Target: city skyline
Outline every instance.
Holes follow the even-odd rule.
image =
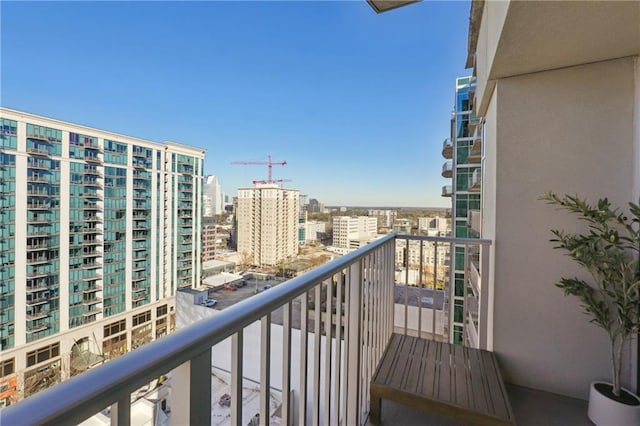
[[[270,154],[274,161],[287,161],[287,166],[274,169],[275,179],[292,179],[286,185],[330,205],[446,207],[447,201],[439,195],[445,181],[439,174],[441,143],[448,133],[448,121],[454,99],[454,78],[468,73],[464,68],[465,33],[449,31],[466,25],[469,2],[427,2],[377,17],[364,2],[210,2],[198,3],[4,3],[2,18],[2,106],[160,142],[167,139],[207,149],[204,173],[219,176],[224,192],[234,197],[237,189],[267,177],[266,167],[232,167],[232,161],[264,161]],[[81,24],[98,19],[110,26],[88,30]],[[36,67],[24,67],[35,58],[39,64],[56,64],[43,73]],[[47,32],[24,32],[25,25],[48,28]],[[393,168],[394,173],[379,173],[382,168]]]

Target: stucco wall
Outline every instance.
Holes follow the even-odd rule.
[[[618,205],[624,205],[633,197],[634,173],[634,140],[635,58],[617,60],[503,79],[496,86],[495,116],[487,115],[489,137],[486,143],[495,156],[495,165],[489,164],[486,173],[495,173],[495,183],[485,182],[485,203],[495,203],[484,206],[495,214],[495,264],[494,349],[498,355],[507,381],[527,386],[586,399],[590,380],[610,377],[607,337],[604,332],[588,322],[577,300],[565,297],[554,284],[561,276],[581,274],[568,258],[551,248],[549,228],[577,229],[575,220],[537,199],[543,191],[552,190],[561,193],[577,193],[592,200],[606,196]],[[491,231],[491,215],[485,215],[490,226],[486,230]],[[627,364],[627,382],[631,378]]]

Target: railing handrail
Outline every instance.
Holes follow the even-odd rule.
[[[6,424],[37,424],[78,423],[121,399],[121,394],[132,392],[143,385],[203,353],[240,330],[315,287],[319,283],[348,267],[376,249],[395,239],[396,234],[389,234],[357,250],[290,280],[265,292],[246,299],[222,311],[210,318],[204,319],[186,328],[143,346],[99,367],[88,371],[41,392],[3,410],[0,417]]]

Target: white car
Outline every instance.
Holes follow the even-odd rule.
[[[207,299],[200,303],[204,306],[209,307],[214,307],[217,302],[217,300],[213,299]]]

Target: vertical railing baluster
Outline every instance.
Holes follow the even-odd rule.
[[[331,383],[332,365],[331,361],[332,357],[332,329],[333,325],[332,318],[332,300],[333,294],[332,290],[333,284],[333,276],[326,281],[327,290],[325,316],[325,363],[324,386],[324,424],[328,424],[331,417]]]
[[[318,283],[315,288],[314,305],[314,358],[313,383],[312,393],[313,397],[312,416],[312,425],[317,426],[320,424],[319,414],[320,416],[320,366],[321,344],[321,297],[322,283]]]
[[[432,309],[432,338],[434,341],[437,340],[436,335],[436,323],[437,319],[436,299],[437,279],[438,277],[437,271],[438,263],[438,245],[437,240],[434,244],[434,254],[433,277],[432,294],[433,298]],[[444,286],[443,289],[443,306],[442,313],[444,316]]]
[[[462,324],[463,346],[469,346],[467,325],[468,321],[468,304],[467,281],[469,274],[469,265],[471,257],[469,254],[469,245],[465,243],[464,248],[464,255],[465,253],[464,264],[463,295],[463,317]]]
[[[409,272],[409,255],[410,251],[409,244],[409,238],[405,239],[406,247],[405,263],[405,267],[404,300],[404,335],[408,335],[408,294]]]
[[[421,338],[422,336],[422,312],[423,308],[422,304],[423,292],[423,272],[424,266],[423,257],[424,241],[419,241],[420,245],[419,252],[419,266],[418,299],[418,337]],[[432,311],[435,307],[432,303]]]
[[[291,401],[290,397],[291,383],[291,321],[292,307],[291,302],[287,302],[283,307],[283,342],[282,365],[282,402],[281,417],[283,426],[289,426],[292,422],[290,417]]]
[[[449,271],[448,270],[449,278],[448,305],[445,313],[443,308],[443,314],[446,318],[443,317],[443,325],[444,323],[445,319],[448,325],[447,335],[445,335],[445,342],[454,343],[453,337],[454,335],[454,328],[453,321],[454,323],[455,300],[455,272],[456,250],[455,242],[450,242]]]
[[[342,388],[341,397],[340,424],[346,424],[347,416],[348,399],[350,395],[348,392],[348,373],[349,361],[351,357],[350,352],[350,347],[349,343],[352,335],[350,328],[350,319],[351,315],[350,308],[350,292],[349,288],[351,280],[351,268],[343,269],[344,275],[345,288],[344,295],[345,300],[344,303],[345,307],[344,318],[344,354],[342,358],[342,369],[343,374],[341,386]]]
[[[395,247],[390,244],[387,246],[386,260],[388,267],[387,275],[388,291],[388,308],[387,317],[388,321],[387,340],[391,338],[391,336],[395,330],[395,290],[396,286],[395,283]]]
[[[127,392],[122,398],[118,400],[115,404],[111,405],[111,409],[110,413],[112,426],[129,426],[131,422],[130,412],[131,400],[131,395]]]
[[[335,353],[335,358],[334,380],[332,384],[332,407],[333,407],[330,424],[333,425],[338,425],[339,423],[342,395],[340,391],[341,387],[342,365],[342,317],[342,284],[343,276],[342,272],[340,272],[334,276],[337,282],[336,289],[336,311],[335,320],[336,324]]]
[[[361,339],[362,313],[362,289],[361,285],[362,269],[362,259],[349,266],[350,271],[348,284],[349,304],[349,322],[348,326],[349,332],[347,368],[346,416],[344,424],[349,425],[358,425],[360,422],[360,410],[359,403],[361,364],[361,357],[362,343]]]
[[[212,377],[211,370],[212,366],[211,347],[207,350],[191,359],[190,364],[190,388],[189,392],[190,410],[189,420],[190,424],[211,424],[211,409],[212,387],[211,383]]]
[[[231,425],[239,425],[243,424],[242,414],[243,386],[243,329],[232,335],[231,360]]]
[[[268,314],[261,318],[261,354],[260,377],[260,425],[265,426],[270,424],[270,368],[271,346],[271,314]]]
[[[369,297],[370,293],[368,284],[370,279],[367,268],[368,265],[367,256],[364,256],[361,261],[362,265],[361,269],[362,273],[361,285],[362,291],[361,316],[361,324],[360,329],[362,330],[361,341],[362,341],[361,350],[362,359],[361,364],[361,369],[359,379],[361,381],[360,386],[360,391],[358,397],[359,401],[358,406],[359,409],[363,406],[366,389],[363,385],[368,365],[369,341],[369,322],[368,318],[369,308]]]
[[[299,385],[300,389],[299,402],[299,416],[298,425],[307,425],[307,381],[308,359],[308,292],[305,292],[301,297],[300,302],[301,306],[300,347],[300,381]]]

